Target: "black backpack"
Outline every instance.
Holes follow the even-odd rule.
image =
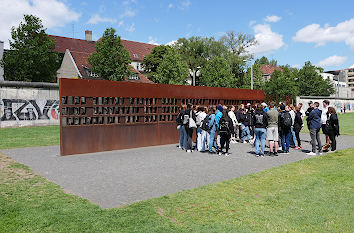
[[[209,123],[209,115],[207,115],[204,119],[201,126],[201,129],[205,131],[209,131],[210,130]]]
[[[181,112],[177,115],[176,120],[177,125],[182,125],[183,123],[182,116],[183,116],[182,112]]]
[[[224,118],[222,117],[219,122],[219,132],[221,133],[225,133],[229,134],[230,132],[229,122]]]
[[[292,120],[291,116],[289,112],[284,112],[282,115],[282,125],[286,128],[291,128],[292,124]]]

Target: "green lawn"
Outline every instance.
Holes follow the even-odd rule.
[[[354,113],[348,113],[344,114],[338,114],[339,123],[340,127],[340,133],[344,135],[354,135]],[[307,133],[309,132],[307,127],[306,120],[305,118],[304,123],[305,125],[302,130],[303,133]]]
[[[16,163],[12,159],[0,154],[0,232],[354,232],[354,148],[335,153],[309,159],[226,181],[141,202],[119,208],[109,209],[102,209],[86,200],[67,193],[57,185],[37,175],[26,166]]]
[[[37,127],[32,127],[10,128],[0,128],[0,149],[14,148],[19,147],[45,146],[50,145],[58,145],[60,142],[60,130],[59,126],[39,126]]]

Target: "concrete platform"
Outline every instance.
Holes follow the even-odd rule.
[[[291,149],[290,154],[286,155],[281,154],[277,157],[268,157],[258,158],[253,154],[254,148],[249,144],[231,144],[231,155],[227,157],[196,152],[187,153],[179,149],[174,145],[170,145],[133,149],[87,154],[59,157],[59,146],[39,147],[1,150],[1,152],[26,165],[41,175],[63,187],[66,191],[87,199],[104,208],[116,207],[139,201],[205,185],[233,178],[304,159],[309,158],[305,152],[310,149],[310,143],[303,142],[304,151],[299,151]],[[354,136],[339,136],[338,141],[338,149],[354,147]],[[301,135],[304,140],[309,140],[309,135]],[[321,141],[324,142],[324,136]]]

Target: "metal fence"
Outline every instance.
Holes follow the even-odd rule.
[[[259,102],[263,102],[265,98],[264,91],[240,89],[184,86],[174,85],[149,84],[125,82],[117,82],[101,80],[86,80],[60,79],[59,85],[60,105],[60,155],[66,155],[95,152],[140,147],[176,143],[178,139],[178,133],[176,129],[176,119],[182,104],[192,103],[193,105],[214,106],[219,104],[226,105],[234,105]]]

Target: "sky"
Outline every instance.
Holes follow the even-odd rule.
[[[48,34],[83,39],[85,30],[92,30],[94,40],[99,39],[106,28],[113,27],[122,38],[135,41],[158,44],[167,44],[183,37],[200,36],[218,39],[228,31],[240,32],[253,35],[259,43],[250,49],[256,58],[263,56],[277,60],[279,64],[300,68],[308,61],[327,70],[334,70],[354,67],[354,0],[339,0],[335,1],[323,0],[299,0],[295,1],[285,0],[255,0],[251,1],[225,0],[214,1],[208,0],[84,0],[0,0],[0,40],[5,41],[5,48],[9,48],[10,31],[12,26],[18,26],[24,14],[33,14],[41,18]]]

